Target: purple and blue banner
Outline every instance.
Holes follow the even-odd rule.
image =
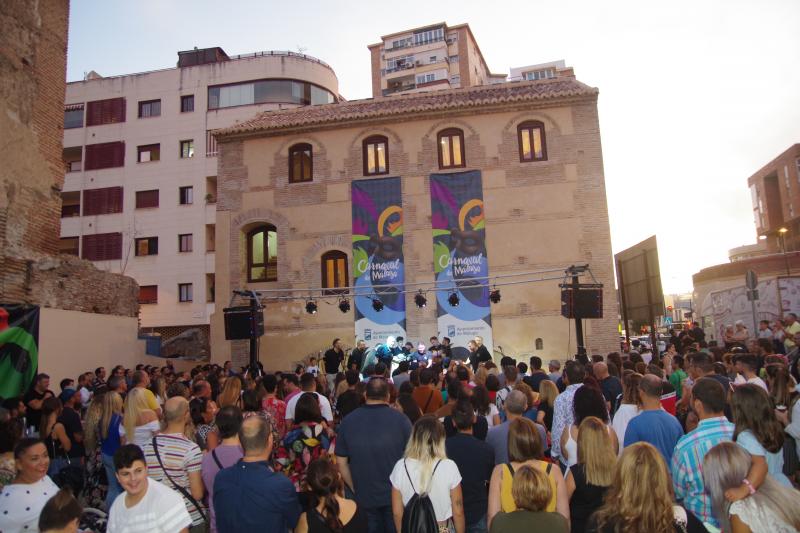
[[[355,328],[356,338],[365,340],[369,348],[384,343],[388,337],[406,337],[406,316],[404,288],[403,227],[401,181],[398,177],[352,181],[352,214],[353,272],[355,291]]]
[[[467,342],[477,336],[482,336],[484,345],[491,351],[493,347],[488,279],[488,265],[485,241],[485,219],[482,189],[482,178],[479,170],[449,174],[434,174],[430,176],[433,241],[434,270],[436,282],[438,329],[439,336],[450,337],[454,356],[464,359],[468,356]]]

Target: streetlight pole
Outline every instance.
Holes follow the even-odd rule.
[[[785,236],[788,232],[788,228],[782,227],[778,229],[778,234],[780,241],[781,249],[785,264],[786,272],[787,276],[790,276],[790,267],[786,251]]]

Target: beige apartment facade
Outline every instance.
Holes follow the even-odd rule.
[[[505,81],[505,74],[492,74],[468,24],[449,26],[443,22],[382,36],[380,43],[370,45],[373,97],[491,84]]]
[[[63,158],[67,171],[62,195],[61,250],[91,260],[100,269],[133,277],[139,285],[140,325],[145,332],[156,332],[167,338],[193,327],[207,332],[215,301],[216,201],[218,196],[216,144],[209,131],[243,122],[259,112],[332,102],[339,98],[337,77],[330,66],[312,57],[290,52],[263,52],[229,57],[221,48],[179,51],[178,67],[130,75],[103,77],[92,72],[83,81],[67,83]]]
[[[544,358],[566,359],[576,348],[573,325],[560,315],[560,280],[534,281],[534,272],[558,271],[572,264],[588,263],[596,280],[604,285],[603,319],[585,321],[586,344],[591,354],[617,350],[617,312],[597,106],[598,91],[576,80],[570,69],[554,79],[489,85],[348,102],[261,114],[251,121],[217,132],[220,154],[218,177],[216,276],[219,298],[229,299],[233,290],[268,290],[263,295],[287,299],[264,299],[265,334],[260,340],[260,359],[267,369],[287,369],[295,362],[326,349],[337,336],[349,347],[355,346],[354,311],[341,312],[335,299],[317,299],[316,314],[307,313],[308,295],[340,286],[332,283],[327,266],[332,256],[346,259],[346,286],[353,284],[353,188],[374,176],[373,156],[367,152],[376,138],[384,140],[385,164],[379,165],[380,177],[397,177],[401,183],[405,282],[410,288],[435,281],[432,233],[431,175],[479,171],[485,208],[485,242],[490,276],[519,275],[531,282],[501,287],[501,302],[491,305],[492,347],[511,355],[536,353]],[[448,333],[438,329],[435,298],[429,294],[426,308],[417,308],[412,290],[404,296],[407,339],[415,343]],[[224,319],[218,307],[211,320],[213,359],[247,362],[248,341],[224,341]],[[261,228],[270,228],[271,281],[251,281],[252,275],[263,274],[261,263],[254,263],[251,236]],[[540,137],[533,148],[522,144],[522,136],[533,124]],[[305,164],[313,169],[299,183],[295,178]],[[297,146],[307,147],[302,164],[294,156]],[[447,155],[439,151],[445,137],[450,142]]]

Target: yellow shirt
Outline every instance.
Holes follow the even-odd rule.
[[[515,503],[512,496],[512,486],[514,473],[513,468],[509,462],[502,465],[501,488],[501,510],[507,513],[512,512],[517,510]],[[552,473],[553,464],[542,461],[537,461],[533,464],[525,463],[546,473],[551,487],[552,495],[550,500],[544,510],[546,512],[556,512],[556,481]]]
[[[800,322],[796,321],[794,323],[785,327],[785,331],[793,335],[797,335],[800,331]],[[783,343],[788,351],[796,346],[796,342],[786,338]]]
[[[160,407],[157,401],[153,392],[146,388],[143,388],[148,405],[148,408],[156,412]]]

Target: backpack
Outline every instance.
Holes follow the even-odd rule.
[[[409,474],[405,460],[404,461],[404,466],[408,479],[411,484],[414,494],[406,504],[403,513],[401,533],[438,533],[439,529],[432,503],[427,493],[422,494],[418,493]],[[435,466],[431,475],[432,480],[436,470],[441,461],[438,461]]]

